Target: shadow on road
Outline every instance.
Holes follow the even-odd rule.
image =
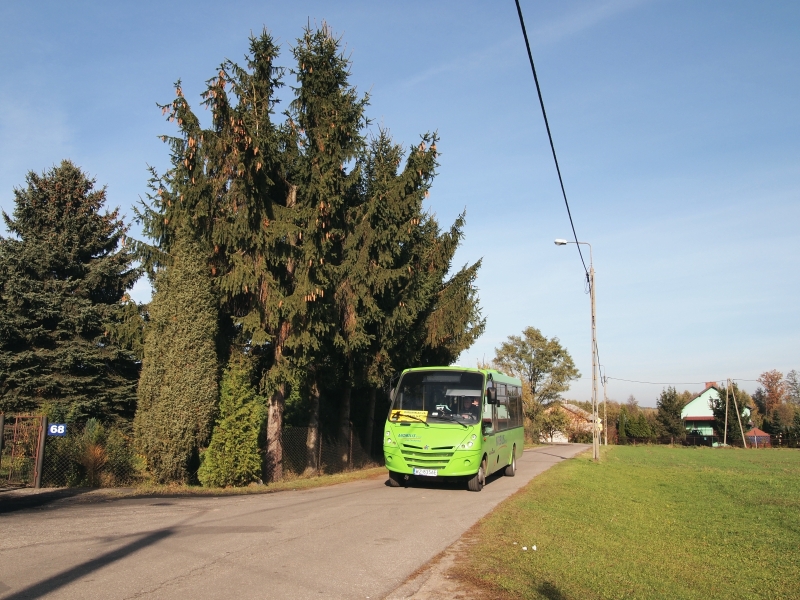
[[[10,496],[0,495],[0,514],[9,513],[25,509],[38,508],[50,504],[59,500],[76,496],[89,492],[93,488],[66,488],[49,491],[36,493],[28,493]]]
[[[29,600],[39,598],[55,591],[97,570],[122,559],[144,548],[154,544],[174,534],[175,530],[170,528],[154,531],[141,538],[109,552],[52,576],[38,583],[33,584],[6,597],[6,600],[20,600],[25,599]]]

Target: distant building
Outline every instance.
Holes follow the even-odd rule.
[[[720,398],[719,392],[716,386],[716,382],[707,382],[704,390],[693,398],[681,411],[681,418],[685,425],[687,433],[695,435],[710,436],[715,435],[714,428],[714,417],[712,407],[712,401]]]
[[[691,435],[710,436],[723,434],[714,430],[713,401],[721,398],[716,382],[706,382],[705,389],[693,398],[681,411],[681,417],[684,422],[687,433]],[[733,399],[730,399],[729,419],[737,420]],[[744,412],[749,422],[750,407],[745,407]]]
[[[569,419],[570,423],[567,431],[559,432],[555,432],[551,440],[544,437],[539,441],[558,443],[565,443],[569,442],[569,436],[570,432],[587,432],[591,433],[593,417],[591,413],[571,403],[562,403],[547,408],[545,412],[549,412],[553,410],[563,410]],[[597,428],[600,433],[603,428],[602,420],[598,418]]]
[[[753,428],[745,433],[745,437],[748,445],[750,447],[760,448],[771,447],[771,438],[769,434],[757,428]]]

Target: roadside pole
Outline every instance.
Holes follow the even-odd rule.
[[[595,283],[595,275],[591,258],[591,248],[590,251],[590,284],[591,306],[592,346],[592,397],[593,419],[593,460],[599,461],[599,448],[598,413],[597,407],[598,403],[597,359],[596,322],[596,306]]]
[[[41,488],[42,475],[45,449],[45,442],[47,434],[48,421],[47,416],[41,416],[40,427],[38,442],[38,448],[36,460],[35,475],[35,480],[34,487],[37,489]]]

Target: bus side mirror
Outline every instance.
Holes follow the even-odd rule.
[[[496,388],[492,387],[491,388],[487,388],[486,392],[487,402],[490,404],[496,404],[497,402],[497,392]]]
[[[390,402],[394,402],[396,389],[392,389],[389,394]]]

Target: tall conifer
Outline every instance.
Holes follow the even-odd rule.
[[[280,435],[285,397],[286,345],[303,298],[296,290],[294,271],[299,261],[297,242],[300,232],[296,224],[296,187],[288,181],[285,163],[292,161],[291,134],[272,123],[276,89],[281,86],[281,69],[273,66],[279,51],[266,31],[251,39],[246,68],[225,60],[215,77],[209,80],[202,101],[211,112],[211,126],[203,129],[178,85],[175,101],[161,108],[170,120],[178,123],[179,136],[166,138],[172,149],[172,169],[162,177],[154,174],[152,204],[142,215],[147,232],[162,249],[170,250],[177,230],[184,227],[211,268],[220,303],[222,322],[229,335],[241,336],[241,343],[264,344],[271,358],[261,386],[269,393],[270,431],[268,465],[272,478],[281,478],[282,451]]]
[[[163,482],[190,480],[196,467],[199,449],[208,443],[218,398],[217,307],[207,263],[194,241],[179,235],[172,247],[172,263],[157,274],[154,284],[155,292],[149,308],[150,319],[145,333],[144,358],[138,392],[138,404],[134,425],[136,441],[156,479]]]
[[[289,124],[296,133],[299,152],[295,177],[304,229],[302,242],[303,262],[299,273],[301,286],[306,288],[306,311],[312,323],[336,323],[330,337],[343,359],[342,394],[340,401],[339,435],[344,441],[350,434],[350,402],[355,369],[355,354],[369,342],[359,324],[358,306],[369,294],[363,283],[363,273],[347,270],[358,265],[347,261],[343,255],[352,216],[350,202],[358,180],[358,160],[364,149],[363,129],[368,123],[365,114],[368,96],[360,97],[349,81],[349,60],[342,55],[339,39],[334,38],[329,27],[324,23],[320,29],[307,28],[293,50],[298,84],[289,113]],[[325,329],[306,329],[296,343],[311,356],[324,347]]]
[[[139,274],[132,266],[133,257],[124,244],[126,229],[117,211],[102,212],[106,197],[105,188],[95,189],[95,182],[71,162],[64,162],[41,175],[31,172],[27,175],[27,188],[14,190],[16,206],[12,217],[2,213],[12,237],[0,238],[0,411],[30,411],[46,403],[62,404],[69,419],[132,417],[135,404],[135,391],[139,368],[135,357],[115,343],[108,331],[122,318],[124,293],[133,285]]]

